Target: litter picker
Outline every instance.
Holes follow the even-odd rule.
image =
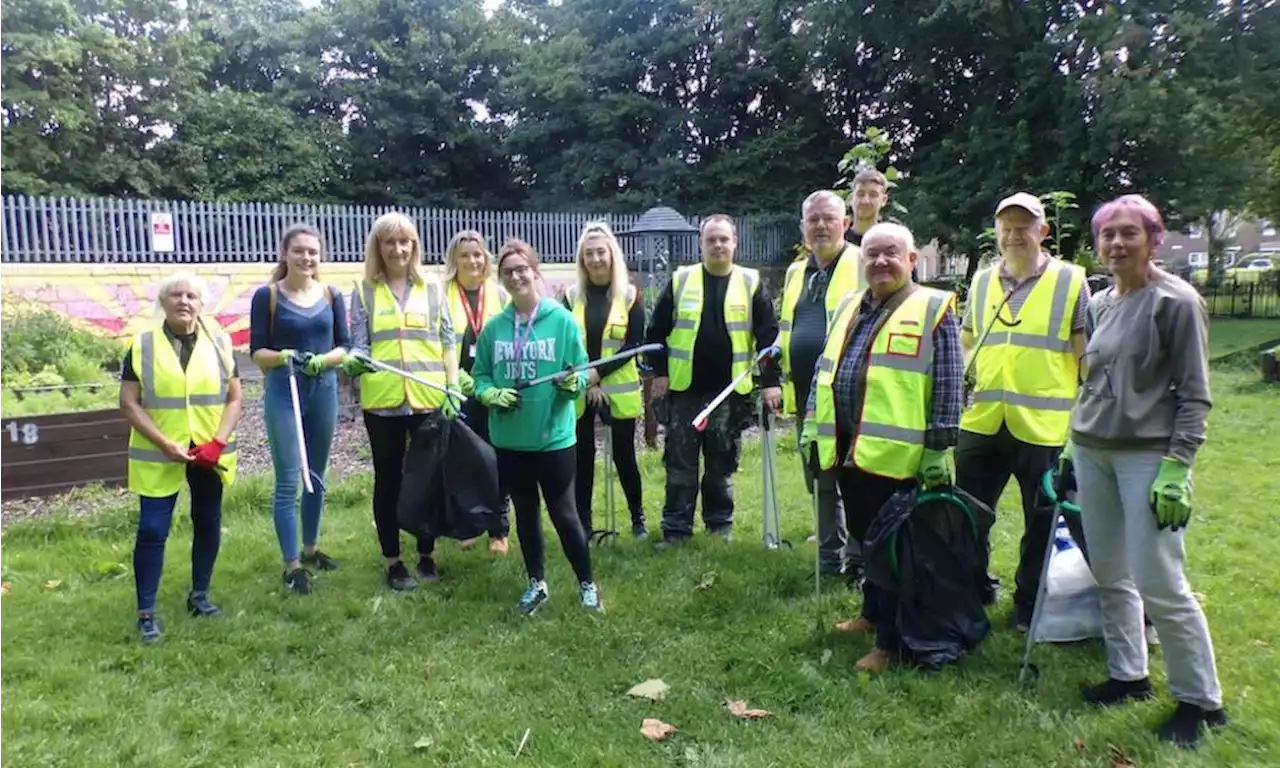
[[[615,503],[615,491],[613,479],[613,448],[611,419],[608,414],[607,409],[601,411],[601,420],[604,426],[603,452],[606,516],[604,529],[589,532],[588,537],[596,542],[597,547],[603,545],[606,540],[618,538]]]
[[[314,493],[314,489],[311,479],[311,472],[308,462],[298,389],[295,368],[303,362],[295,357],[286,362],[293,413],[299,462],[304,487],[307,493]]]
[[[765,548],[772,550],[784,545],[788,548],[792,548],[791,542],[781,539],[779,510],[776,483],[775,455],[772,425],[772,415],[769,407],[762,398],[760,416],[762,441],[763,507],[762,528]]]
[[[1018,682],[1023,683],[1026,679],[1029,670],[1034,678],[1039,676],[1039,669],[1030,663],[1030,655],[1034,644],[1038,624],[1041,617],[1048,588],[1050,565],[1055,549],[1055,542],[1059,516],[1067,514],[1080,514],[1080,507],[1070,499],[1058,499],[1053,484],[1053,468],[1044,473],[1042,480],[1042,492],[1054,504],[1053,511],[1049,521],[1048,537],[1030,624],[1028,630],[1018,678]]]
[[[692,424],[696,431],[701,432],[705,430],[710,414],[733,393],[737,386],[750,375],[758,364],[768,357],[780,354],[781,348],[775,345],[770,345],[758,353],[752,363],[723,390],[693,419]]]
[[[548,382],[557,382],[574,373],[579,373],[604,364],[626,359],[643,353],[660,351],[665,345],[659,343],[652,343],[636,346],[619,352],[581,365],[568,367],[561,371],[532,379],[533,380],[517,382],[514,388],[521,389]]]
[[[460,392],[425,379],[407,371],[373,359],[368,355],[362,352],[351,352],[352,356],[358,359],[363,363],[373,368],[395,374],[419,384],[442,392],[460,402],[467,402],[468,398]]]
[[[976,342],[964,371],[963,380],[965,388],[964,395],[964,403],[968,402],[970,394],[976,384],[971,381],[974,366],[979,352],[985,343],[997,320],[1007,327],[1015,327],[1021,324],[1021,320],[1004,321],[1001,317],[1001,313],[1019,286],[1015,286],[1007,292],[993,314],[992,319]]]

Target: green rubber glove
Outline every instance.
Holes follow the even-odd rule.
[[[299,357],[299,353],[292,349],[278,350],[279,366],[287,366],[292,364],[294,359]]]
[[[508,388],[492,388],[485,391],[479,398],[486,407],[507,409],[515,407],[517,405],[519,397],[516,390]]]
[[[1052,483],[1055,496],[1059,502],[1069,500],[1068,494],[1077,493],[1078,489],[1075,476],[1073,457],[1073,443],[1068,440],[1060,454],[1053,475]]]
[[[576,372],[568,372],[567,375],[558,380],[555,385],[560,390],[570,394],[575,394],[581,389],[581,375]]]
[[[344,374],[351,378],[355,378],[375,370],[362,360],[352,355],[348,354],[344,358],[341,364],[341,369]]]
[[[919,470],[919,475],[922,481],[923,488],[927,490],[952,484],[954,474],[952,469],[951,450],[934,450],[926,449],[922,458]]]
[[[1163,457],[1157,476],[1151,488],[1149,499],[1152,511],[1158,520],[1158,528],[1162,530],[1168,528],[1175,531],[1188,525],[1192,514],[1191,467],[1171,457]]]
[[[458,387],[462,394],[468,397],[473,396],[475,386],[473,378],[467,371],[459,369],[458,374]]]
[[[458,403],[453,396],[446,396],[444,401],[440,408],[441,412],[448,420],[453,421],[457,419],[460,413]]]
[[[305,363],[303,373],[309,376],[318,376],[329,368],[324,355],[316,354],[310,357]]]
[[[815,419],[812,415],[808,415],[804,420],[799,440],[798,450],[807,462],[808,459],[810,446],[815,445],[818,434],[818,426]]]

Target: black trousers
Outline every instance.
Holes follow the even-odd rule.
[[[517,534],[529,578],[545,580],[545,555],[539,494],[540,489],[553,525],[560,539],[562,546],[579,582],[593,581],[587,537],[577,515],[574,494],[575,448],[570,447],[550,452],[531,452],[497,449],[499,473],[510,492],[515,512]]]
[[[408,444],[414,431],[423,423],[427,414],[414,414],[398,416],[381,416],[365,411],[363,415],[371,449],[374,473],[373,510],[375,524],[383,556],[387,558],[400,558],[399,526],[397,519],[397,509],[401,488]],[[417,541],[418,553],[423,556],[432,554],[434,548],[434,537],[420,536]]]
[[[1019,548],[1019,561],[1015,577],[1014,604],[1020,610],[1030,613],[1034,606],[1050,532],[1050,521],[1055,511],[1042,492],[1043,474],[1056,466],[1062,448],[1033,445],[1017,440],[1003,424],[1000,431],[991,436],[961,431],[955,454],[957,485],[995,510],[998,501],[1011,477],[1017,480],[1021,492],[1024,526]],[[1071,535],[1088,559],[1082,524],[1078,515],[1066,514],[1065,519]],[[989,535],[983,546],[989,563],[990,547]]]
[[[849,540],[858,542],[864,547],[868,530],[882,508],[897,491],[914,486],[915,479],[899,480],[865,472],[857,467],[838,467],[838,484],[844,504]],[[897,652],[901,650],[901,642],[896,623],[897,603],[895,595],[880,588],[865,579],[862,584],[863,603],[862,616],[876,625],[876,647],[886,651]],[[844,456],[848,446],[840,445],[838,455]]]
[[[489,435],[488,409],[475,398],[469,398],[467,402],[463,404],[462,410],[468,427],[486,442],[492,445]],[[507,538],[510,530],[509,507],[510,496],[506,486],[503,482],[500,473],[499,490],[504,501],[504,507],[489,518],[487,533],[490,539]]]
[[[724,530],[733,524],[732,476],[738,469],[742,448],[742,433],[744,417],[751,407],[747,398],[733,394],[710,415],[705,431],[697,432],[691,422],[715,395],[672,391],[667,394],[667,416],[665,433],[664,464],[666,471],[666,495],[661,524],[664,538],[692,536],[695,506],[701,489],[703,521],[709,531]],[[699,483],[699,457],[705,460],[705,467]]]
[[[636,419],[610,419],[606,405],[601,415],[607,429],[611,430],[613,462],[627,502],[632,524],[643,522],[642,493],[641,478],[636,455],[635,444]],[[594,530],[592,522],[592,507],[596,448],[594,429],[598,409],[588,404],[576,427],[577,438],[576,447],[577,466],[576,475],[576,498],[577,510],[584,530],[589,533]]]

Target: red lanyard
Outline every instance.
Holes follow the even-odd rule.
[[[467,317],[469,327],[471,328],[473,334],[477,339],[482,329],[482,321],[484,317],[485,300],[485,284],[481,283],[477,293],[478,307],[473,310],[465,291],[460,284],[458,286],[461,302]]]

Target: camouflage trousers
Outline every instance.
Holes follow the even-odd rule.
[[[692,425],[692,421],[714,396],[682,392],[669,392],[666,397],[664,464],[666,475],[665,501],[662,513],[661,528],[664,537],[686,537],[693,534],[695,508],[700,490],[702,497],[702,519],[707,529],[717,531],[731,527],[733,522],[732,475],[738,470],[742,449],[742,432],[752,419],[752,400],[749,396],[731,395],[710,415],[706,429],[699,433]],[[699,457],[706,463],[699,482]]]

